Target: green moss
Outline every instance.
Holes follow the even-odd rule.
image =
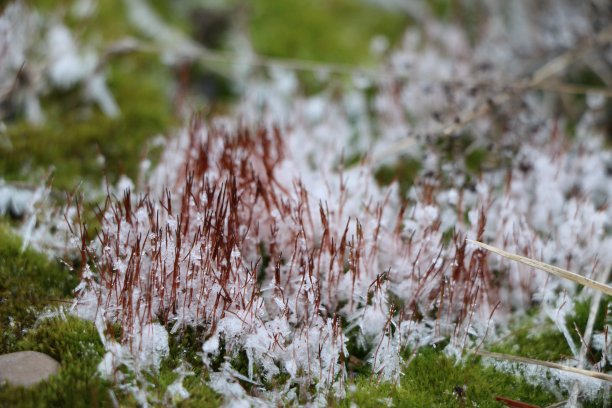
[[[486,159],[487,159],[488,153],[485,149],[474,149],[465,156],[465,164],[467,169],[471,172],[475,174],[481,173],[480,172]]]
[[[287,0],[279,2],[274,0],[257,0],[252,3],[252,15],[250,21],[250,32],[256,52],[269,56],[351,64],[363,63],[369,60],[369,48],[371,38],[378,34],[385,35],[393,42],[399,38],[407,24],[407,17],[399,13],[393,13],[376,6],[350,0]]]
[[[576,344],[580,345],[582,341],[581,338],[585,331],[590,313],[591,303],[591,299],[587,298],[576,302],[574,307],[574,311],[571,315],[566,317],[566,323],[572,337]],[[603,296],[596,315],[593,327],[593,333],[604,332],[606,324],[612,325],[612,317],[610,313],[612,310],[612,297],[608,296]],[[602,360],[602,351],[591,349],[587,356],[591,363],[595,363]],[[608,371],[612,369],[612,363],[608,362],[604,368],[603,366],[603,371]]]
[[[0,405],[5,406],[34,407],[50,406],[77,407],[88,407],[109,406],[113,405],[109,393],[109,384],[102,380],[96,373],[97,366],[103,354],[103,347],[93,323],[81,320],[74,317],[56,317],[44,320],[17,343],[16,350],[34,350],[48,354],[60,362],[60,372],[46,381],[28,389],[17,387],[4,386],[0,387]]]
[[[445,20],[450,16],[453,11],[453,0],[430,0],[429,5],[434,14],[440,19]]]
[[[16,343],[33,325],[40,311],[49,304],[55,304],[70,295],[77,282],[75,274],[69,271],[58,262],[50,260],[43,255],[31,250],[21,251],[21,241],[7,230],[6,226],[0,225],[0,353],[15,351]]]
[[[8,142],[0,145],[0,177],[10,180],[38,181],[49,169],[54,169],[54,188],[72,190],[80,181],[88,181],[97,186],[106,174],[111,183],[115,182],[120,174],[125,174],[133,178],[138,175],[138,164],[146,152],[146,141],[153,136],[165,133],[176,121],[170,101],[169,90],[173,75],[160,61],[157,55],[134,53],[126,55],[112,57],[107,67],[108,86],[121,111],[121,115],[115,119],[106,117],[96,106],[84,103],[80,88],[53,92],[44,96],[41,102],[47,120],[40,126],[31,125],[18,115],[6,121]],[[74,19],[71,13],[66,13],[66,23],[77,31],[82,42],[95,45],[100,53],[114,41],[138,34],[127,19],[124,2],[120,0],[108,0],[98,4],[94,15],[83,21]],[[73,1],[50,2],[46,0],[33,0],[28,3],[44,14],[54,13],[59,9],[68,10]],[[97,157],[101,154],[106,160],[104,166],[97,162]]]
[[[492,351],[547,361],[558,361],[569,356],[572,354],[563,335],[555,328],[553,324],[549,321],[544,324],[534,324],[531,320],[523,323],[509,334],[506,339],[490,347]]]
[[[414,183],[414,181],[418,174],[421,168],[421,162],[416,159],[407,157],[400,160],[395,164],[391,166],[389,165],[382,166],[376,170],[375,177],[379,184],[385,186],[390,184],[391,182],[396,181],[399,183],[400,195],[402,197],[406,197],[407,192]]]
[[[579,336],[574,329],[574,325],[576,326],[581,334],[585,332],[587,323],[590,314],[591,300],[589,297],[588,299],[577,301],[574,307],[574,313],[567,317],[566,321],[571,330],[570,330],[575,337],[575,341],[580,341]],[[604,329],[604,325],[606,321],[607,310],[612,307],[612,297],[607,296],[603,296],[603,298],[599,305],[594,324],[593,330],[597,332],[602,332]]]
[[[208,387],[208,386],[204,384],[204,379],[196,375],[188,377],[183,381],[183,386],[187,389],[190,394],[190,399],[183,401],[178,404],[179,407],[191,408],[202,407],[217,407],[222,405],[222,398]]]
[[[43,309],[62,301],[70,296],[77,283],[76,275],[56,261],[50,260],[45,256],[32,250],[21,251],[21,241],[0,224],[0,354],[22,350],[35,350],[49,354],[61,363],[60,373],[49,380],[30,389],[4,386],[0,387],[0,406],[38,407],[43,406],[110,406],[109,396],[107,390],[108,386],[95,375],[96,367],[102,355],[102,347],[95,329],[92,324],[72,317],[47,319],[36,324],[37,317]]]
[[[105,43],[120,39],[122,36],[135,34],[128,21],[125,11],[125,3],[121,0],[108,0],[96,3],[96,10],[91,16],[83,18],[78,18],[70,11],[76,0],[28,0],[24,2],[37,11],[44,15],[59,15],[63,18],[62,22],[72,29],[78,29],[79,39],[87,43],[89,39],[98,40],[94,43],[99,43],[100,38],[104,39]]]
[[[111,391],[122,406],[139,406],[133,396],[115,387],[110,383],[100,378],[96,368],[105,352],[93,323],[70,316],[46,319],[15,344],[13,350],[34,350],[48,354],[60,362],[60,372],[49,380],[29,389],[6,386],[0,387],[0,406],[38,407],[43,406],[60,406],[83,407],[112,406]],[[221,398],[204,383],[208,377],[201,360],[196,353],[201,347],[195,331],[189,329],[185,333],[170,337],[170,356],[163,361],[159,371],[145,374],[150,385],[148,389],[151,401],[165,401],[167,388],[179,377],[175,369],[186,362],[195,374],[184,379],[183,384],[190,394],[190,399],[181,402],[173,401],[176,406],[192,407],[201,406],[213,407],[221,405]]]
[[[534,322],[531,318],[527,317],[502,341],[489,347],[492,351],[547,361],[557,361],[568,358],[572,358],[572,353],[564,336],[557,330],[552,322],[548,320],[543,324]],[[590,310],[590,299],[576,301],[574,312],[566,318],[567,325],[576,344],[580,344],[580,339],[574,328],[574,323],[582,335],[584,331]],[[609,299],[604,299],[598,311],[594,327],[595,331],[603,332],[606,315],[606,310],[609,306]],[[601,359],[601,352],[592,351],[586,355],[593,363]],[[593,407],[602,406],[602,400],[584,401],[584,407]],[[607,371],[612,367],[608,366],[602,371]]]
[[[363,376],[355,381],[356,390],[343,401],[336,401],[335,405],[348,407],[351,403],[355,403],[360,407],[378,407],[384,404],[384,398],[391,398],[394,407],[467,407],[476,404],[480,407],[499,407],[504,406],[494,399],[497,395],[534,404],[547,405],[556,401],[553,395],[538,387],[529,386],[522,378],[498,372],[491,368],[482,367],[478,359],[470,359],[465,365],[458,365],[438,351],[428,348],[419,351],[418,355],[404,371],[398,386],[387,383],[378,384],[369,377]]]
[[[493,351],[548,361],[558,361],[573,355],[562,333],[557,330],[552,322],[548,320],[544,323],[536,323],[528,317],[520,322],[505,339],[489,347]],[[566,317],[566,323],[576,344],[580,344],[580,338],[574,327],[578,327],[580,334],[584,333],[590,310],[590,299],[576,301],[574,312]],[[610,299],[606,298],[601,302],[594,325],[594,332],[603,332],[606,316],[606,309],[610,307]],[[600,355],[592,352],[593,357],[600,359]]]
[[[147,70],[152,57],[140,57],[116,61],[111,65],[108,80],[109,86],[121,109],[121,116],[115,119],[107,117],[95,108],[75,109],[76,93],[52,94],[44,100],[44,105],[48,120],[42,127],[34,126],[21,121],[9,124],[7,134],[11,146],[0,147],[0,153],[5,159],[0,162],[0,173],[4,178],[37,181],[48,168],[54,168],[54,187],[72,190],[82,179],[98,184],[105,173],[113,183],[122,173],[134,178],[138,172],[138,165],[145,152],[146,140],[155,135],[166,131],[171,123],[170,107],[162,84],[168,82],[162,69]],[[96,160],[101,153],[107,162],[103,168]],[[143,72],[136,81],[131,72]]]
[[[386,37],[392,46],[399,41],[409,21],[407,14],[394,12],[377,5],[351,0],[285,0],[281,1],[269,0],[257,0],[249,3],[249,30],[254,49],[258,54],[270,57],[343,64],[350,66],[360,67],[372,65],[377,62],[375,57],[370,51],[371,40],[378,35]],[[304,93],[318,93],[330,84],[328,79],[321,79],[320,73],[308,71],[296,71]],[[340,83],[347,78],[342,77]]]

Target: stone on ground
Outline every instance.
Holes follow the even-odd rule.
[[[58,362],[46,354],[34,351],[23,351],[0,355],[0,384],[6,382],[11,385],[28,387],[36,384],[46,379],[57,372],[60,366]]]

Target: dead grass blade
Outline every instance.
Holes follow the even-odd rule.
[[[544,408],[561,408],[567,405],[568,401],[569,400],[565,400],[549,405],[546,407]]]
[[[475,351],[474,353],[483,357],[487,357],[496,359],[522,363],[527,364],[543,366],[549,368],[556,369],[581,375],[605,381],[612,382],[612,375],[586,370],[546,361],[539,360],[523,357],[485,351]]]
[[[467,239],[468,242],[475,244],[483,248],[507,258],[544,271],[557,276],[574,282],[584,286],[598,290],[609,296],[612,296],[612,287],[608,285],[566,270],[532,259],[505,251],[495,247],[475,240]]]
[[[500,402],[504,404],[505,406],[513,408],[542,408],[538,405],[535,405],[511,399],[506,397],[500,396],[496,396],[495,399]]]

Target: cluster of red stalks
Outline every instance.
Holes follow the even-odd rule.
[[[98,299],[98,311],[110,322],[117,322],[122,326],[123,340],[128,343],[141,326],[158,320],[175,330],[186,325],[204,327],[207,336],[217,334],[221,321],[229,316],[239,318],[246,334],[274,319],[285,319],[294,331],[293,338],[274,333],[270,348],[280,350],[321,322],[330,319],[332,323],[331,339],[320,339],[319,355],[308,357],[321,360],[323,342],[345,343],[340,316],[354,322],[369,308],[375,308],[382,319],[383,333],[369,339],[373,353],[401,321],[430,320],[436,322],[438,334],[465,341],[476,314],[491,313],[490,306],[497,303],[496,291],[483,251],[467,249],[463,233],[457,232],[446,245],[438,220],[408,235],[403,227],[404,219],[412,215],[411,204],[392,209],[388,194],[368,201],[351,193],[341,180],[338,202],[313,202],[308,189],[296,176],[289,185],[279,173],[279,164],[289,158],[280,130],[260,128],[253,130],[244,127],[232,132],[220,129],[206,129],[198,119],[194,119],[188,133],[188,141],[182,149],[183,164],[175,185],[169,185],[160,198],[145,194],[136,198],[128,190],[122,199],[109,198],[101,216],[102,224],[93,244],[82,246],[83,260],[95,264],[95,279],[88,282]],[[356,218],[342,212],[348,199],[359,200],[364,213]],[[482,211],[477,227],[477,237],[481,239],[486,219]],[[433,191],[423,188],[423,203],[433,202]],[[393,224],[385,222],[384,212],[395,212]],[[342,346],[338,361],[343,365],[348,359]]]

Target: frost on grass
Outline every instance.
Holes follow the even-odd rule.
[[[473,191],[457,185],[447,189],[434,177],[426,177],[410,191],[410,202],[398,201],[396,188],[379,188],[367,161],[344,170],[340,160],[335,168],[304,154],[310,142],[317,147],[316,136],[300,145],[290,140],[298,133],[260,126],[210,127],[196,117],[189,127],[168,143],[162,161],[137,198],[127,189],[122,199],[108,199],[98,236],[82,253],[93,263],[95,274],[87,273],[79,289],[78,314],[122,325],[122,338],[108,343],[103,369],[115,373],[118,365],[155,368],[166,349],[152,347],[141,338],[152,327],[158,327],[161,340],[169,336],[158,322],[163,323],[173,335],[186,326],[204,327],[206,339],[202,349],[204,363],[213,371],[217,360],[225,360],[219,372],[211,374],[211,387],[230,399],[250,398],[240,383],[252,383],[255,388],[281,374],[287,374],[292,385],[313,384],[318,394],[332,391],[342,396],[346,379],[347,341],[350,335],[371,353],[368,360],[376,377],[396,381],[403,367],[402,349],[433,344],[450,337],[449,354],[477,345],[485,335],[494,336],[513,308],[525,310],[540,302],[553,318],[565,326],[558,291],[573,293],[574,288],[540,273],[488,257],[483,251],[466,245],[465,237],[489,240],[528,254],[559,257],[555,261],[573,259],[572,269],[588,273],[595,262],[611,264],[605,252],[604,218],[590,203],[575,199],[552,205],[524,185],[535,182],[534,174],[510,167],[518,175],[508,181],[507,171],[483,175]],[[559,174],[579,159],[570,151],[557,152],[547,182],[554,186]],[[598,244],[576,240],[572,247],[550,237],[583,235],[586,227]],[[243,351],[248,361],[246,372],[238,373],[231,364]],[[524,146],[525,153],[537,149],[539,159],[548,154],[546,144]],[[512,197],[512,186],[516,184],[531,194]],[[552,235],[544,237],[535,227],[540,222]],[[540,214],[546,204],[548,212],[559,211],[559,215]],[[561,181],[578,175],[568,172]],[[554,127],[544,128],[554,137]],[[600,153],[594,149],[590,161]]]
[[[485,34],[471,42],[463,27],[437,24],[423,9],[424,28],[408,30],[401,45],[389,55],[377,78],[355,78],[353,89],[340,95],[330,90],[309,98],[300,96],[296,74],[281,68],[271,69],[267,79],[241,69],[237,81],[245,95],[230,116],[206,122],[196,115],[188,126],[167,141],[161,162],[136,186],[127,180],[109,197],[101,214],[101,229],[91,242],[86,241],[83,228],[73,227],[85,263],[77,293],[76,313],[96,321],[108,351],[99,370],[131,390],[146,404],[146,382],[138,372],[155,369],[168,352],[167,339],[189,326],[203,329],[202,361],[210,372],[209,385],[233,403],[308,402],[323,404],[328,393],[343,396],[348,375],[349,339],[366,351],[374,378],[397,381],[405,365],[401,352],[450,340],[444,351],[459,358],[462,352],[502,333],[512,313],[522,313],[537,305],[572,341],[565,317],[577,292],[572,284],[487,254],[464,240],[475,239],[586,275],[611,268],[610,151],[606,150],[599,123],[605,115],[601,102],[591,96],[570,134],[567,118],[557,113],[553,97],[523,87],[533,70],[566,50],[581,46],[611,19],[605,11],[582,7],[569,2],[548,2],[538,11],[524,2],[482,1],[491,16],[480,28]],[[381,187],[375,177],[379,164],[395,164],[399,151],[419,161],[423,169],[403,197],[397,184]],[[590,44],[596,63],[611,59],[603,43]],[[272,394],[262,385],[282,376],[290,378]],[[138,19],[145,1],[131,1],[132,13]],[[178,382],[168,398],[185,395]],[[569,19],[573,21],[559,29],[554,19]],[[509,35],[519,21],[528,27]],[[246,369],[238,370],[238,362],[246,357]],[[119,337],[109,329],[121,325]],[[611,349],[604,336],[602,351]],[[126,376],[122,367],[138,374]]]
[[[76,216],[76,209],[72,207],[62,208],[54,208],[50,203],[49,196],[52,190],[44,183],[34,188],[17,184],[8,183],[0,178],[0,216],[8,216],[15,220],[21,221],[16,231],[22,238],[22,250],[31,247],[52,257],[65,256],[68,252],[75,253],[73,246],[76,236],[70,229],[65,219],[75,220]]]
[[[593,400],[602,396],[609,386],[607,382],[577,374],[548,368],[536,365],[529,365],[504,361],[493,361],[486,359],[485,364],[492,366],[501,371],[520,375],[530,382],[541,385],[546,389],[553,390],[559,399],[568,394],[576,383],[580,384],[580,394],[582,399]],[[563,362],[571,364],[573,362]]]
[[[108,117],[115,117],[121,112],[107,86],[103,69],[104,64],[93,45],[78,43],[73,33],[57,18],[45,18],[19,0],[6,6],[0,18],[0,104],[0,119],[13,115],[23,115],[28,122],[39,125],[46,119],[39,99],[55,90],[60,91],[75,89],[82,91],[81,103],[95,103]]]

